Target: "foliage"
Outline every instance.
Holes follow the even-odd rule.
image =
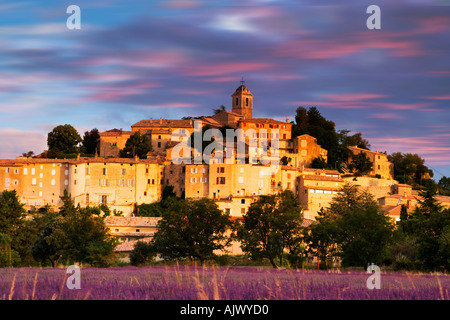
[[[143,265],[147,263],[152,261],[156,255],[155,249],[153,244],[151,243],[147,243],[143,241],[139,241],[135,244],[134,248],[130,254],[129,259],[130,257],[130,263],[135,266]]]
[[[152,151],[152,146],[150,138],[144,134],[141,135],[139,132],[136,132],[128,138],[125,145],[124,149],[120,150],[120,157],[127,158],[133,158],[137,156],[141,159],[147,158],[147,153]]]
[[[82,141],[81,137],[75,128],[68,124],[60,125],[56,127],[50,132],[48,134],[47,140],[48,148],[48,152],[47,156],[50,158],[60,158],[62,154],[75,154],[80,151],[78,146]]]
[[[393,227],[388,217],[369,193],[365,192],[359,192],[356,187],[349,184],[345,184],[338,195],[336,195],[330,203],[328,208],[322,211],[317,219],[318,223],[312,225],[308,228],[305,238],[308,242],[310,255],[315,255],[327,266],[329,266],[329,261],[338,256],[342,259],[342,266],[361,266],[365,267],[369,263],[381,263],[387,255],[387,248],[392,239],[392,231]]]
[[[241,243],[242,250],[247,253],[254,259],[268,258],[273,267],[277,268],[275,260],[279,259],[279,265],[283,266],[283,253],[286,249],[290,256],[290,261],[297,265],[302,262],[298,258],[303,254],[302,235],[302,226],[301,207],[292,191],[287,190],[278,195],[269,195],[261,196],[258,200],[251,204],[247,212],[243,217],[242,222],[237,227],[237,236]]]
[[[170,260],[184,258],[199,259],[201,263],[214,256],[214,251],[225,249],[229,244],[231,239],[227,234],[231,226],[230,215],[222,212],[217,206],[213,200],[204,198],[205,199],[195,200],[187,199],[178,201],[169,207],[166,212],[158,223],[158,229],[153,238],[153,243],[157,251],[163,259]]]
[[[433,171],[426,166],[425,165],[425,160],[416,154],[395,152],[388,156],[388,160],[393,163],[394,167],[394,179],[402,183],[423,185],[423,179],[428,177],[433,177]]]
[[[90,131],[86,131],[83,137],[82,144],[85,153],[94,155],[95,153],[99,154],[99,147],[100,139],[99,132],[97,128],[95,128]]]
[[[47,222],[42,229],[31,250],[33,257],[42,263],[49,261],[54,268],[60,259],[73,262],[86,263],[98,266],[107,266],[113,255],[113,250],[118,241],[110,236],[103,217],[99,215],[102,209],[96,207],[87,207],[83,208],[74,206],[70,196],[66,191],[61,198],[63,202],[59,214],[52,214],[47,218]]]
[[[357,175],[363,175],[367,174],[371,171],[373,167],[373,163],[365,153],[361,151],[359,154],[353,155],[350,168],[355,170]]]
[[[417,253],[415,267],[425,271],[435,270],[440,271],[444,269],[450,271],[450,209],[443,209],[442,205],[434,198],[437,190],[435,185],[429,184],[425,190],[418,191],[421,199],[412,213],[407,216],[407,219],[401,219],[397,233],[402,233],[407,237],[414,241]]]
[[[323,169],[327,168],[327,163],[325,159],[321,156],[314,158],[311,163],[311,168],[319,169]]]
[[[292,138],[304,134],[308,134],[316,138],[319,145],[328,151],[327,169],[340,168],[342,163],[347,162],[351,153],[348,147],[351,146],[357,146],[368,150],[370,146],[368,140],[362,138],[362,134],[359,132],[349,136],[350,130],[344,130],[336,131],[334,122],[324,118],[316,107],[305,108],[300,106],[296,110],[295,122],[292,126]]]

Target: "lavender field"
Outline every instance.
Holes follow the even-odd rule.
[[[246,267],[186,267],[182,266],[159,267],[149,267],[81,268],[81,289],[68,289],[66,282],[70,274],[66,274],[66,269],[12,268],[0,268],[0,300],[120,300],[187,300],[241,300],[245,299],[256,300],[385,300],[450,300],[450,276],[443,274],[421,274],[401,272],[381,272],[381,289],[369,290],[366,286],[366,281],[369,275],[361,271],[275,270],[270,268]]]

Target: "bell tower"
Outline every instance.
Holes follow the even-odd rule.
[[[236,90],[232,96],[232,112],[234,112],[243,115],[244,119],[252,119],[252,114],[253,96],[245,85],[245,81],[242,80],[240,86]]]

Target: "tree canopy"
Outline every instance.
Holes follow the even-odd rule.
[[[52,130],[52,131],[48,133],[47,141],[48,147],[48,157],[52,158],[60,156],[66,154],[75,154],[79,152],[79,145],[82,141],[81,137],[75,128],[69,124],[59,125]]]
[[[120,152],[120,157],[128,158],[132,158],[137,156],[141,159],[147,158],[147,153],[152,151],[152,146],[150,138],[144,134],[141,135],[138,131],[133,134],[127,140],[124,148]]]

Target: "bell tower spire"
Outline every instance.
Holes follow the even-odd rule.
[[[246,119],[251,119],[252,117],[253,96],[245,85],[244,79],[242,78],[240,86],[236,90],[232,96],[232,112],[240,114]]]

